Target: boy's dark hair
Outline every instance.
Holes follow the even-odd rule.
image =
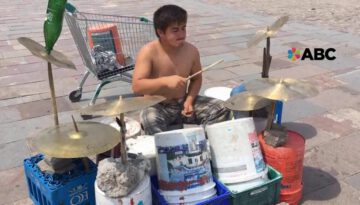
[[[158,33],[157,33],[156,29],[159,29],[164,32],[171,24],[176,23],[178,24],[187,22],[187,11],[182,8],[178,6],[174,5],[164,5],[155,11],[153,18],[154,26],[157,37],[159,37]]]

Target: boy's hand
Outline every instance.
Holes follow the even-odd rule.
[[[187,100],[184,102],[184,107],[181,113],[186,117],[191,117],[193,114],[193,103]]]
[[[171,95],[175,98],[180,98],[184,96],[186,91],[186,78],[184,78],[180,76],[176,75],[171,75],[173,76],[168,76],[166,80],[168,81],[166,82],[168,87],[171,91]]]

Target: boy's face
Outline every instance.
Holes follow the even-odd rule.
[[[173,23],[175,24],[171,24],[164,32],[160,30],[158,30],[158,34],[159,34],[161,40],[165,41],[170,45],[174,47],[178,47],[182,45],[184,42],[186,38],[186,23],[179,23],[181,24]]]

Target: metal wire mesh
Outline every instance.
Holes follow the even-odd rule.
[[[100,45],[108,51],[114,51],[117,61],[129,70],[134,63],[137,54],[142,47],[147,43],[155,39],[156,39],[153,23],[145,18],[139,17],[120,16],[88,13],[77,11],[73,13],[67,13],[65,16],[70,30],[80,52],[80,54],[86,66],[90,69],[92,73],[97,74],[96,64],[94,66],[94,60],[90,60],[89,58],[93,59],[92,52],[92,47],[96,45]],[[104,76],[109,78],[109,75],[117,74],[114,72],[110,72]]]

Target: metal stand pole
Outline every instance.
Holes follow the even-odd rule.
[[[52,107],[54,115],[54,120],[55,126],[58,126],[59,124],[58,114],[56,101],[55,92],[53,76],[52,71],[52,67],[50,62],[48,62],[48,74],[50,90],[52,102]]]

